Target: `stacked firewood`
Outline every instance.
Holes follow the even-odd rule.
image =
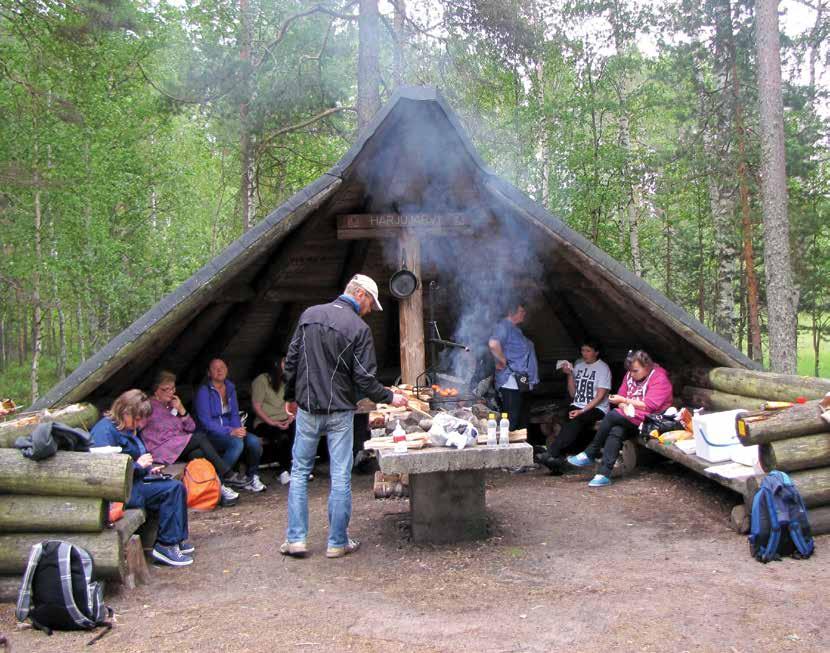
[[[36,461],[24,457],[20,451],[12,446],[17,437],[28,435],[40,421],[58,421],[73,426],[89,428],[97,417],[97,411],[90,405],[76,405],[57,412],[28,415],[0,423],[0,599],[14,600],[31,546],[45,539],[67,540],[88,550],[93,557],[95,574],[99,577],[125,580],[129,540],[144,520],[143,511],[129,511],[119,522],[117,528],[108,528],[109,501],[127,501],[132,487],[133,467],[130,457],[123,454],[98,454],[62,451],[47,459]],[[140,542],[134,544],[141,551]]]
[[[737,430],[740,441],[746,446],[759,445],[759,461],[765,473],[775,469],[789,473],[808,506],[811,525],[814,533],[830,533],[830,423],[822,417],[825,409],[821,404],[826,394],[830,392],[830,380],[725,368],[715,368],[710,370],[693,370],[688,376],[697,385],[685,388],[684,397],[690,405],[704,407],[711,410],[746,409],[754,412],[744,413],[737,418]]]

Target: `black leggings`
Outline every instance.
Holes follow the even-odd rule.
[[[609,478],[621,450],[624,441],[636,436],[639,428],[631,422],[617,410],[612,409],[603,419],[593,440],[584,452],[592,461],[602,450],[602,460],[598,473]]]
[[[567,419],[548,449],[548,453],[551,458],[559,458],[566,453],[582,451],[587,444],[591,442],[594,434],[593,430],[595,423],[604,418],[606,413],[595,407],[590,410],[579,415],[573,419]],[[579,409],[575,406],[570,405],[569,411]]]
[[[254,428],[254,432],[263,440],[263,445],[272,445],[274,450],[276,460],[282,469],[290,472],[291,468],[292,453],[295,431],[295,422],[292,422],[287,429],[282,429],[278,427],[262,423]]]
[[[178,458],[177,462],[183,461],[184,462],[200,458],[207,459],[215,468],[220,479],[224,478],[230,470],[225,462],[209,440],[206,433],[199,429],[191,434],[190,439]]]

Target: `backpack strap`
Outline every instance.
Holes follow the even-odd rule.
[[[32,546],[27,565],[20,588],[16,608],[16,617],[20,622],[24,622],[29,616],[31,610],[32,588],[32,583],[38,564],[43,553],[43,542]]]
[[[96,623],[84,615],[78,608],[73,595],[71,564],[71,553],[74,548],[81,555],[80,551],[67,542],[61,542],[58,552],[58,566],[60,575],[61,589],[65,607],[69,615],[78,626],[87,629],[96,627]],[[81,554],[82,565],[86,579],[91,577],[91,560],[87,554],[86,558]],[[87,601],[91,610],[91,600],[87,590]]]
[[[770,521],[770,536],[766,546],[761,551],[762,561],[767,562],[776,558],[781,536],[781,527],[776,508],[774,504],[774,496],[772,491],[767,487],[762,487],[761,490],[765,494],[767,509]]]

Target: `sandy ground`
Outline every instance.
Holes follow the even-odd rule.
[[[107,598],[117,613],[117,626],[92,648],[85,647],[89,633],[58,633],[51,637],[15,625],[12,605],[0,605],[0,632],[5,633],[15,653],[26,651],[334,651],[423,653],[437,651],[531,652],[704,651],[735,653],[767,651],[830,652],[830,567],[825,563],[830,537],[817,538],[817,554],[808,561],[789,560],[763,566],[750,558],[745,537],[733,533],[727,521],[736,496],[672,464],[663,464],[619,481],[609,488],[589,489],[584,474],[550,477],[540,471],[517,475],[494,471],[488,478],[487,500],[491,518],[491,536],[485,541],[454,546],[417,546],[408,541],[407,500],[373,500],[370,476],[355,476],[351,534],[364,542],[360,552],[339,560],[325,559],[327,477],[322,473],[311,485],[311,557],[301,560],[281,557],[276,550],[285,530],[287,488],[275,483],[262,495],[246,495],[237,507],[191,516],[192,539],[197,548],[195,565],[185,569],[153,568],[153,583]]]

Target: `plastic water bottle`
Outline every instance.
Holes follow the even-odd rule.
[[[394,453],[407,453],[407,447],[406,432],[401,426],[399,420],[392,434],[394,446]]]
[[[495,413],[489,413],[487,424],[487,440],[486,442],[488,446],[497,446],[497,423],[495,419]]]
[[[508,415],[506,412],[501,414],[501,419],[499,423],[499,447],[509,447],[509,424]]]

